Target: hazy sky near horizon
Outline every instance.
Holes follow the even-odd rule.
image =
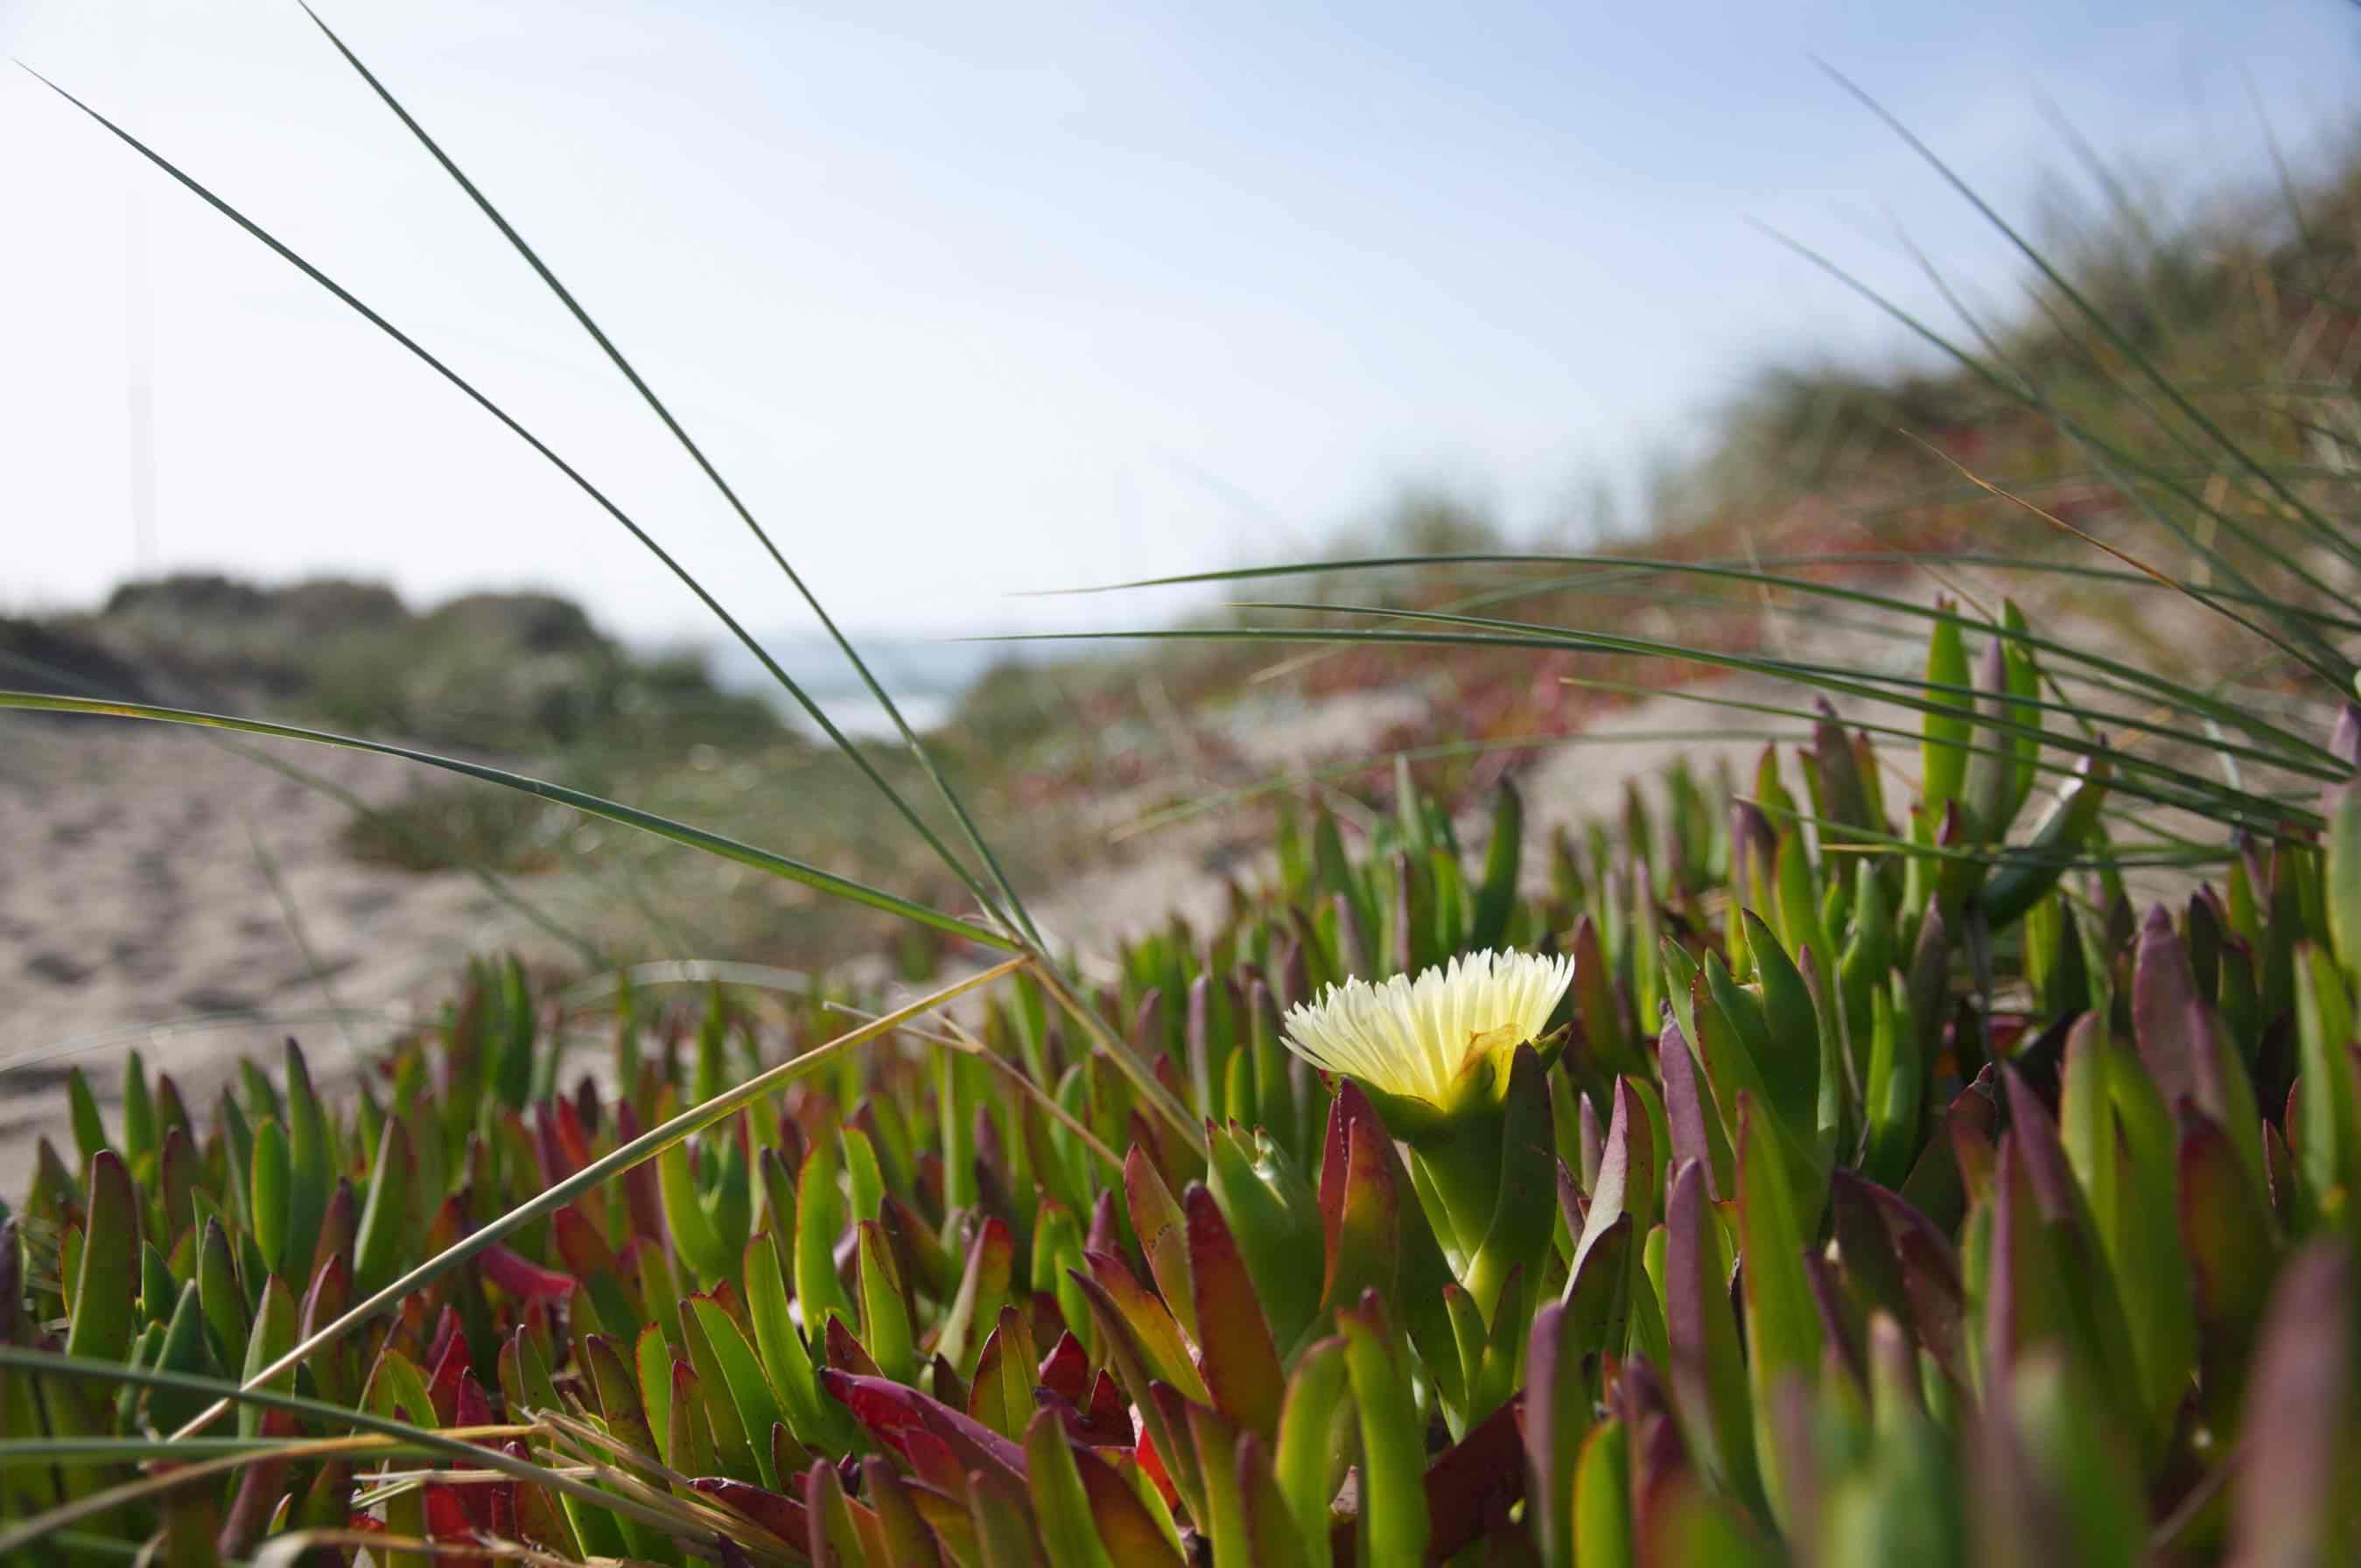
[[[548,258],[706,446],[843,621],[917,632],[1154,620],[1159,601],[1018,599],[1013,593],[1293,554],[1409,482],[1442,482],[1485,497],[1527,534],[1559,521],[1595,475],[1626,480],[1759,364],[1828,355],[1874,364],[1903,351],[1898,330],[1749,225],[1757,219],[1831,255],[1904,304],[1935,308],[1894,225],[1983,300],[2006,301],[2017,273],[2003,240],[1811,61],[1821,57],[1874,93],[2015,217],[2070,162],[2045,104],[2101,150],[2187,191],[2268,174],[2267,121],[2299,162],[2347,125],[2361,69],[2361,12],[2333,0],[2199,5],[2002,0],[1978,7],[1783,0],[1741,5],[902,5],[325,0],[322,11]],[[281,578],[326,570],[390,579],[418,600],[476,586],[544,585],[584,598],[609,624],[648,637],[708,630],[697,604],[564,478],[436,377],[22,71],[0,77],[0,195],[13,222],[0,258],[0,610],[88,602],[136,567],[128,385],[136,361],[149,367],[158,565]],[[804,614],[718,499],[559,307],[289,0],[0,0],[0,43],[156,147],[450,362],[607,489],[759,630],[801,630]]]

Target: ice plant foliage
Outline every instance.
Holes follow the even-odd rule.
[[[1938,607],[1916,690],[1821,677],[1828,691],[1909,696],[1922,717],[1917,798],[1889,801],[1875,740],[1824,706],[1744,780],[1674,768],[1654,808],[1635,790],[1618,823],[1553,835],[1544,884],[1522,884],[1523,807],[1504,782],[1478,865],[1400,758],[1392,806],[1353,850],[1328,812],[1279,817],[1276,877],[1202,931],[1181,923],[1119,948],[1103,982],[1055,966],[1009,893],[1006,927],[978,925],[614,802],[442,761],[1019,956],[937,992],[982,1001],[972,1034],[916,1028],[921,1006],[846,1031],[843,993],[818,982],[753,1008],[730,992],[572,1003],[511,961],[478,963],[459,1003],[335,1097],[319,1094],[292,1040],[277,1079],[249,1065],[208,1104],[129,1058],[112,1110],[71,1070],[71,1157],[43,1137],[23,1202],[0,1215],[0,1563],[425,1563],[441,1557],[834,1568],[1329,1568],[1520,1563],[1544,1568],[1953,1568],[1968,1563],[2326,1564],[2361,1561],[2361,786],[2347,599],[2328,618],[2262,593],[2223,554],[2259,554],[2255,521],[2282,511],[2359,565],[2361,540],[2253,461],[2209,412],[2166,387],[2191,451],[2158,466],[2072,428],[2078,449],[2206,512],[2204,601],[2271,642],[2344,709],[2303,716],[2297,681],[2257,704],[2178,686],[2114,661],[2066,696],[2025,616]],[[1454,615],[1366,635],[1600,652],[1645,644]],[[116,713],[319,740],[315,732],[54,694],[0,693],[0,706]],[[2344,360],[2354,327],[2310,253],[2279,286]],[[2170,478],[2198,455],[2268,484],[2224,511]],[[2140,916],[2123,875],[2134,863],[2210,871]],[[2350,445],[2348,365],[2298,427]],[[566,1088],[566,1043],[595,1033],[614,1058]],[[2125,360],[2141,351],[2048,275]],[[983,877],[942,850],[961,882],[999,914]]]
[[[1411,978],[1398,974],[1374,983],[1356,977],[1328,987],[1316,1000],[1292,1007],[1285,1016],[1286,1042],[1297,1054],[1324,1072],[1353,1079],[1365,1087],[1447,1109],[1469,1093],[1471,1077],[1485,1069],[1505,1079],[1509,1058],[1518,1046],[1537,1041],[1574,978],[1572,959],[1488,950],[1453,958]]]
[[[2361,785],[2341,785],[2280,837],[2232,839],[2213,884],[2139,915],[2092,824],[2111,787],[2143,787],[2159,765],[2095,746],[2056,764],[1998,697],[1927,716],[1920,770],[1944,807],[1884,802],[1868,738],[1826,715],[1741,782],[1677,769],[1609,829],[1553,833],[1530,883],[1521,803],[1504,784],[1479,858],[1407,772],[1357,847],[1326,812],[1279,819],[1276,877],[1203,930],[1179,924],[1120,948],[1103,984],[1020,958],[995,973],[968,1033],[862,1025],[827,984],[752,1004],[722,989],[567,1000],[512,962],[481,964],[439,1024],[390,1047],[348,1096],[316,1091],[299,1047],[201,1103],[132,1058],[112,1109],[71,1072],[72,1152],[41,1142],[30,1189],[0,1225],[0,1561],[227,1563],[495,1552],[554,1563],[1283,1568],[1523,1562],[1547,1568],[1926,1568],[2059,1558],[2114,1566],[2356,1561],[2361,1461],[2361,1103],[2354,987],[2361,927]],[[1945,611],[1927,662],[1929,704],[1961,684],[1962,627]],[[2004,850],[1988,867],[1945,852],[1960,799]],[[596,1073],[561,1049],[595,1031],[614,1054]]]

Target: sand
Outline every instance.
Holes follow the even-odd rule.
[[[66,1070],[81,1064],[103,1097],[113,1096],[126,1053],[137,1049],[152,1071],[169,1071],[192,1108],[212,1099],[241,1054],[276,1062],[283,1037],[300,1037],[316,1076],[331,1081],[356,1069],[357,1050],[383,1040],[444,995],[466,954],[513,947],[539,956],[556,946],[466,873],[412,874],[355,863],[338,842],[351,814],[345,805],[193,734],[113,720],[38,718],[0,716],[0,1193],[21,1193],[39,1133],[63,1140]],[[401,793],[414,771],[394,760],[288,744],[283,755],[369,802]]]

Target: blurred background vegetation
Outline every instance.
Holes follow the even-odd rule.
[[[1992,305],[1959,299],[1960,322],[1915,327],[1921,349],[1883,370],[1839,363],[1767,364],[1715,411],[1699,450],[1666,453],[1636,505],[1578,488],[1552,537],[1511,539],[1479,496],[1447,486],[1405,487],[1386,508],[1333,532],[1323,559],[1567,550],[1686,561],[1793,560],[1795,572],[1869,581],[1917,572],[1902,556],[2051,554],[2111,565],[2063,526],[2110,543],[2191,492],[2283,546],[2252,571],[2259,594],[2311,595],[2342,570],[2290,523],[2286,503],[2202,452],[2126,352],[2134,348],[2285,485],[2319,488],[2345,479],[2360,449],[2361,151],[2313,181],[2190,193],[2083,159],[2028,230],[2056,276],[2028,273],[2018,298]],[[127,584],[99,609],[0,621],[0,647],[32,684],[268,714],[521,764],[549,778],[802,856],[931,903],[958,893],[844,759],[697,650],[627,648],[571,603],[537,592],[478,593],[417,609],[378,584],[325,579],[268,587],[212,576]],[[1348,697],[1409,694],[1293,762],[1378,805],[1390,797],[1393,751],[1424,749],[1413,772],[1422,787],[1461,801],[1624,701],[1617,684],[1675,684],[1705,669],[1570,652],[1339,645],[1278,659],[1267,643],[1037,643],[975,659],[982,674],[941,696],[937,754],[1025,886],[1153,849],[1125,829],[1171,808],[1267,781],[1271,752],[1238,739]],[[594,850],[631,896],[603,900],[600,940],[620,954],[696,949],[804,965],[872,948],[883,927],[807,894],[494,786],[423,780],[399,804],[353,824],[351,853],[406,872],[475,866],[530,878],[575,875]],[[1567,565],[1473,562],[1411,574],[1339,573],[1239,596],[1388,610],[1461,608],[1583,630],[1632,628],[1702,648],[1757,649],[1777,633],[1761,588],[1697,579],[1572,586]],[[2074,591],[2076,612],[2136,641],[2143,629],[2122,594],[2095,584]],[[2143,654],[2188,673],[2221,652],[2204,639],[2151,642]],[[900,787],[916,773],[896,743],[868,736],[873,760]],[[1206,631],[1276,614],[1213,608],[1183,624]],[[1368,616],[1277,612],[1280,624],[1368,626]],[[836,659],[825,646],[792,637],[800,678]],[[2203,569],[2203,537],[2163,570]],[[1268,826],[1249,805],[1243,839]]]

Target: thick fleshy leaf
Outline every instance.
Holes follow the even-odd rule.
[[[2186,1102],[2181,1105],[2179,1154],[2180,1231],[2187,1256],[2202,1350],[2205,1405],[2225,1421],[2238,1408],[2255,1337],[2277,1273],[2279,1255],[2276,1224],[2264,1194],[2255,1187],[2224,1131]]]
[[[1413,1402],[1408,1369],[1400,1362],[1380,1305],[1372,1297],[1337,1315],[1345,1343],[1345,1357],[1359,1420],[1361,1455],[1360,1565],[1364,1568],[1418,1568],[1426,1562],[1431,1521],[1423,1481],[1423,1431]]]
[[[966,1405],[969,1415],[983,1424],[1012,1441],[1020,1438],[1036,1416],[1033,1343],[1025,1316],[1013,1306],[1004,1307],[977,1362]]]
[[[1170,1312],[1158,1298],[1146,1289],[1120,1259],[1107,1253],[1085,1254],[1091,1277],[1126,1323],[1150,1375],[1178,1388],[1187,1398],[1208,1404],[1211,1397]]]
[[[1657,1190],[1653,1181],[1660,1167],[1653,1146],[1653,1128],[1633,1080],[1625,1077],[1616,1081],[1611,1119],[1601,1150],[1597,1179],[1591,1185],[1588,1208],[1573,1258],[1568,1288],[1581,1275],[1586,1258],[1601,1234],[1628,1214],[1635,1230],[1643,1234],[1654,1223]]]
[[[2350,1506],[2361,1476],[2361,1346],[2356,1346],[2356,1323],[2361,1321],[2361,1298],[2350,1249],[2324,1239],[2314,1243],[2286,1266],[2267,1310],[2251,1376],[2242,1440],[2246,1454],[2234,1481],[2233,1562],[2273,1567],[2351,1563],[2361,1552],[2361,1519]]]
[[[85,1186],[89,1214],[72,1293],[72,1314],[65,1343],[66,1354],[88,1359],[121,1360],[130,1344],[137,1323],[134,1306],[140,1277],[140,1204],[123,1157],[105,1148],[92,1159]]]
[[[1734,1164],[1719,1114],[1700,1080],[1703,1076],[1691,1049],[1686,1026],[1666,1026],[1659,1040],[1659,1068],[1670,1138],[1672,1168],[1692,1159],[1699,1162],[1706,1174],[1709,1198],[1735,1192]],[[1700,975],[1694,994],[1702,994]]]
[[[1238,1425],[1213,1409],[1192,1404],[1185,1411],[1190,1437],[1207,1500],[1206,1515],[1197,1522],[1200,1533],[1206,1537],[1215,1561],[1244,1562],[1251,1559],[1252,1549],[1237,1463],[1239,1440],[1244,1433]]]
[[[1195,1339],[1194,1296],[1187,1277],[1186,1223],[1170,1188],[1145,1149],[1135,1143],[1125,1158],[1124,1179],[1126,1203],[1133,1229],[1159,1290],[1190,1338]]]
[[[1210,1156],[1205,1180],[1227,1219],[1273,1332],[1281,1343],[1294,1343],[1319,1312],[1323,1272],[1323,1218],[1317,1195],[1281,1148],[1268,1135],[1234,1124],[1209,1129]]]
[[[863,1343],[886,1376],[899,1381],[915,1381],[917,1374],[916,1336],[911,1319],[909,1302],[883,1227],[876,1221],[861,1221],[856,1227]]]
[[[720,1376],[722,1389],[731,1403],[766,1486],[784,1489],[794,1478],[777,1475],[772,1469],[768,1438],[774,1425],[785,1420],[785,1414],[755,1354],[729,1313],[710,1296],[696,1296],[687,1302]],[[697,1333],[689,1338],[693,1356],[698,1344]]]
[[[2333,1223],[2344,1219],[2361,1186],[2361,1108],[2356,1108],[2355,1072],[2349,1047],[2356,1037],[2352,1000],[2338,967],[2327,951],[2312,943],[2299,943],[2295,949],[2298,1057],[2301,1113],[2289,1127],[2305,1196],[2325,1221]],[[2361,809],[2361,792],[2347,793]]]
[[[1016,1240],[1009,1227],[995,1217],[986,1216],[978,1229],[960,1284],[939,1332],[935,1348],[964,1375],[972,1375],[983,1336],[996,1321],[1009,1295],[1015,1273]]]
[[[728,1477],[700,1476],[691,1482],[696,1491],[758,1525],[783,1542],[800,1548],[810,1538],[809,1516],[803,1503],[782,1493]]]
[[[838,1166],[832,1145],[824,1139],[813,1146],[798,1173],[795,1245],[796,1263],[793,1283],[806,1327],[826,1322],[831,1316],[851,1320],[857,1316],[854,1306],[839,1276],[835,1250],[848,1223],[844,1201],[837,1185]]]
[[[1342,1080],[1328,1121],[1319,1192],[1326,1265],[1321,1303],[1325,1311],[1356,1301],[1371,1288],[1389,1297],[1396,1288],[1400,1251],[1400,1162],[1375,1110],[1356,1083]]]
[[[415,1163],[406,1128],[395,1121],[380,1139],[357,1233],[355,1276],[356,1288],[366,1296],[390,1280],[399,1270],[411,1233],[411,1205],[415,1181]]]
[[[1573,1560],[1584,1568],[1634,1568],[1634,1547],[1631,1508],[1631,1486],[1626,1432],[1620,1420],[1611,1417],[1594,1429],[1584,1442],[1576,1465],[1572,1499]]]
[[[1528,1496],[1519,1416],[1514,1406],[1504,1404],[1473,1427],[1462,1440],[1435,1458],[1426,1470],[1422,1483],[1429,1531],[1427,1551],[1437,1561],[1455,1557],[1509,1518],[1512,1509]]]
[[[495,1245],[482,1255],[482,1269],[487,1279],[520,1301],[542,1300],[563,1301],[570,1299],[579,1284],[572,1276],[532,1262],[509,1247]]]
[[[1965,1385],[1968,1370],[1963,1357],[1965,1301],[1959,1258],[1951,1242],[1929,1220],[1894,1194],[1840,1169],[1832,1175],[1831,1192],[1836,1234],[1849,1280],[1869,1303],[1894,1315],[1952,1379]]]
[[[815,1461],[798,1478],[807,1516],[809,1555],[814,1568],[864,1568],[865,1557],[860,1532],[836,1468],[823,1461]]]
[[[1045,1410],[1035,1416],[1025,1430],[1027,1483],[1034,1514],[1050,1568],[1118,1568],[1104,1543],[1072,1451],[1055,1414]]]
[[[1704,1195],[1702,1166],[1689,1160],[1675,1173],[1667,1207],[1664,1292],[1670,1358],[1667,1370],[1681,1429],[1700,1468],[1736,1496],[1753,1497],[1759,1492],[1747,1381],[1719,1237]]]
[[[336,1182],[324,1112],[312,1084],[302,1052],[292,1038],[284,1045],[289,1157],[285,1268],[301,1277],[318,1267],[322,1227]]]
[[[1339,1485],[1337,1431],[1351,1395],[1345,1340],[1329,1337],[1307,1347],[1298,1359],[1282,1404],[1277,1448],[1273,1457],[1276,1482],[1284,1498],[1310,1568],[1327,1568],[1331,1559],[1332,1506]]]
[[[1804,1267],[1804,1242],[1784,1172],[1778,1169],[1761,1108],[1742,1100],[1741,1120],[1739,1223],[1741,1242],[1748,1376],[1754,1420],[1755,1449],[1775,1517],[1793,1529],[1801,1515],[1800,1496],[1785,1471],[1787,1462],[1769,1420],[1784,1386],[1806,1387],[1817,1375],[1821,1353],[1820,1325]]]
[[[1995,1401],[2002,1410],[1983,1427],[1981,1508],[1975,1519],[1987,1562],[2061,1561],[2103,1568],[2130,1568],[2145,1560],[2146,1530],[2136,1469],[2123,1428],[2105,1420],[2103,1399],[2073,1372],[2073,1365],[2045,1350],[2013,1366]]]
[[[949,1446],[964,1465],[995,1467],[1002,1475],[1021,1484],[1026,1470],[1023,1448],[952,1408],[915,1389],[878,1377],[851,1375],[831,1368],[821,1373],[822,1384],[883,1445],[895,1452],[907,1453],[915,1434],[923,1434]]]
[[[726,1277],[734,1262],[702,1198],[692,1167],[689,1143],[686,1139],[670,1146],[657,1156],[656,1167],[666,1226],[677,1260],[701,1281],[708,1284]]]
[[[1214,1409],[1242,1429],[1274,1442],[1279,1416],[1283,1374],[1277,1346],[1228,1224],[1208,1188],[1192,1183],[1183,1197],[1196,1318],[1201,1326],[1199,1370]]]
[[[1545,1568],[1570,1568],[1574,1562],[1573,1480],[1577,1459],[1590,1425],[1591,1398],[1583,1362],[1588,1347],[1580,1341],[1571,1311],[1562,1303],[1551,1301],[1534,1314],[1528,1354],[1524,1416],[1524,1444],[1531,1478],[1529,1519],[1536,1549]]]

